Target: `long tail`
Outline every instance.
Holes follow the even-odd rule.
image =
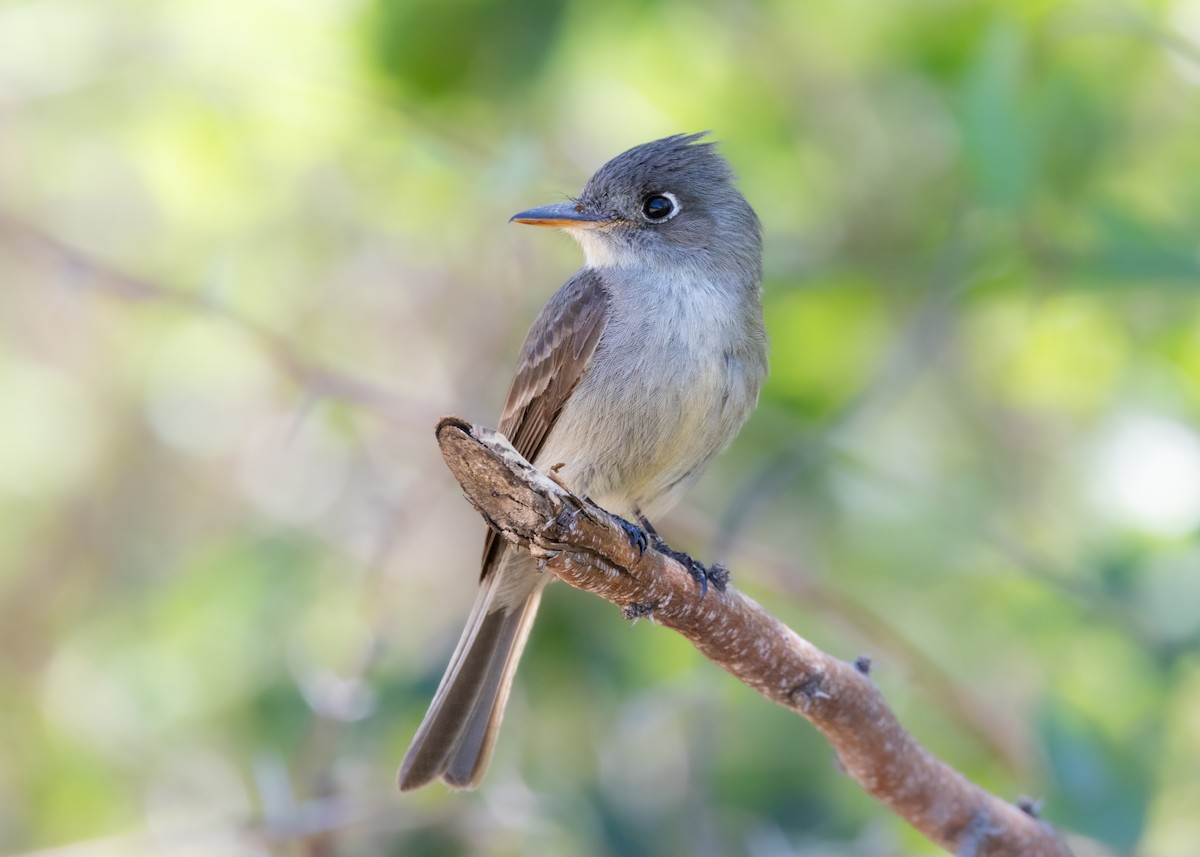
[[[476,787],[486,772],[516,669],[535,617],[545,578],[536,572],[529,555],[506,549],[507,555],[483,583],[463,633],[430,706],[404,758],[397,778],[400,790],[415,789],[439,777],[454,788],[468,789]]]

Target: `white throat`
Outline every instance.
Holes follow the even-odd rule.
[[[594,268],[608,268],[631,267],[645,264],[645,259],[639,259],[638,255],[616,242],[609,240],[595,230],[583,229],[568,230],[570,235],[579,243],[584,253],[587,266]]]

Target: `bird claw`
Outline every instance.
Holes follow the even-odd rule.
[[[684,554],[683,556],[684,564],[690,575],[700,586],[700,599],[703,600],[707,594],[709,580],[708,571],[703,565]]]
[[[714,563],[711,567],[707,567],[684,552],[672,549],[659,535],[648,519],[638,509],[637,518],[642,528],[650,537],[651,542],[656,550],[671,557],[681,564],[701,588],[700,598],[705,598],[710,582],[719,592],[724,592],[731,576],[728,568],[719,563]]]
[[[724,592],[731,576],[729,571],[723,564],[715,563],[709,567],[694,559],[684,552],[671,549],[663,544],[656,546],[658,550],[670,556],[683,566],[700,587],[700,595],[701,601],[707,594],[710,583],[718,592]]]
[[[640,527],[629,522],[618,516],[614,516],[623,529],[631,545],[637,549],[639,556],[643,554],[650,543],[646,532]]]

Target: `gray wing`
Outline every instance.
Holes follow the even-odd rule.
[[[575,275],[555,293],[536,318],[521,350],[515,375],[498,427],[523,457],[533,461],[542,448],[564,405],[587,370],[607,323],[608,297],[599,272],[585,267]],[[501,542],[494,531],[489,530],[485,541],[481,576],[487,578],[499,557]]]

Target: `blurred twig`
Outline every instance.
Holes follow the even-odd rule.
[[[363,601],[362,614],[364,618],[361,632],[349,655],[349,662],[337,674],[343,686],[367,692],[369,674],[386,648],[387,634],[396,624],[395,601],[385,593],[386,570],[392,557],[404,542],[404,536],[420,513],[428,507],[428,498],[414,491],[405,495],[401,502],[389,507],[388,526],[380,533],[359,583],[359,593]],[[296,779],[317,797],[327,790],[337,756],[336,750],[352,718],[332,714],[334,707],[317,705],[315,700],[305,693],[312,715],[294,770]],[[369,457],[369,449],[364,439],[355,433],[355,440],[364,457]],[[413,474],[418,484],[433,475],[427,468]]]
[[[221,319],[254,338],[282,372],[314,398],[344,401],[412,427],[422,426],[447,409],[441,404],[398,393],[342,371],[325,366],[301,355],[293,342],[263,325],[206,296],[162,285],[145,278],[124,272],[0,209],[0,237],[17,251],[49,259],[59,266],[76,274],[86,287],[98,293],[131,303],[152,302],[167,304],[186,311]]]
[[[302,390],[297,425],[323,400],[337,400],[395,423],[426,426],[440,408],[436,404],[417,400],[302,356],[298,344],[206,295],[189,292],[123,271],[0,209],[0,249],[6,244],[14,253],[59,274],[65,272],[71,284],[127,305],[154,303],[223,322],[250,336],[283,374]],[[289,853],[322,854],[338,847],[334,835],[340,830],[384,812],[382,807],[333,791],[332,762],[347,722],[314,707],[310,729],[293,772],[302,802],[288,805],[285,814],[267,813],[262,820],[234,829],[220,825],[158,836],[147,834],[82,842],[69,847],[36,853],[40,855],[84,855],[181,852],[207,853],[215,843],[239,841]],[[362,686],[377,658],[388,627],[393,623],[392,600],[380,597],[387,561],[400,540],[403,521],[411,519],[425,501],[415,493],[405,497],[399,508],[389,509],[389,526],[382,534],[362,585],[370,617],[352,664],[338,675],[345,687]],[[58,527],[79,526],[75,516],[64,516]],[[76,549],[78,539],[64,537],[54,542]],[[23,579],[45,583],[46,574],[28,574]],[[362,438],[355,436],[360,451],[367,453]],[[414,477],[420,481],[429,475],[418,471]],[[356,435],[357,428],[352,422],[347,430]],[[70,567],[65,561],[51,566]],[[427,817],[422,823],[437,823]]]
[[[684,565],[657,550],[638,548],[618,521],[537,472],[500,434],[447,417],[438,424],[438,437],[443,456],[472,504],[498,532],[542,558],[545,567],[572,585],[618,604],[628,618],[647,617],[684,635],[706,657],[764,696],[804,716],[827,737],[845,771],[867,792],[943,848],[968,857],[1067,857],[1071,852],[1051,827],[1037,819],[1031,807],[1010,805],[973,784],[928,752],[901,726],[868,676],[869,662],[846,663],[825,654],[731,587],[703,594]]]

